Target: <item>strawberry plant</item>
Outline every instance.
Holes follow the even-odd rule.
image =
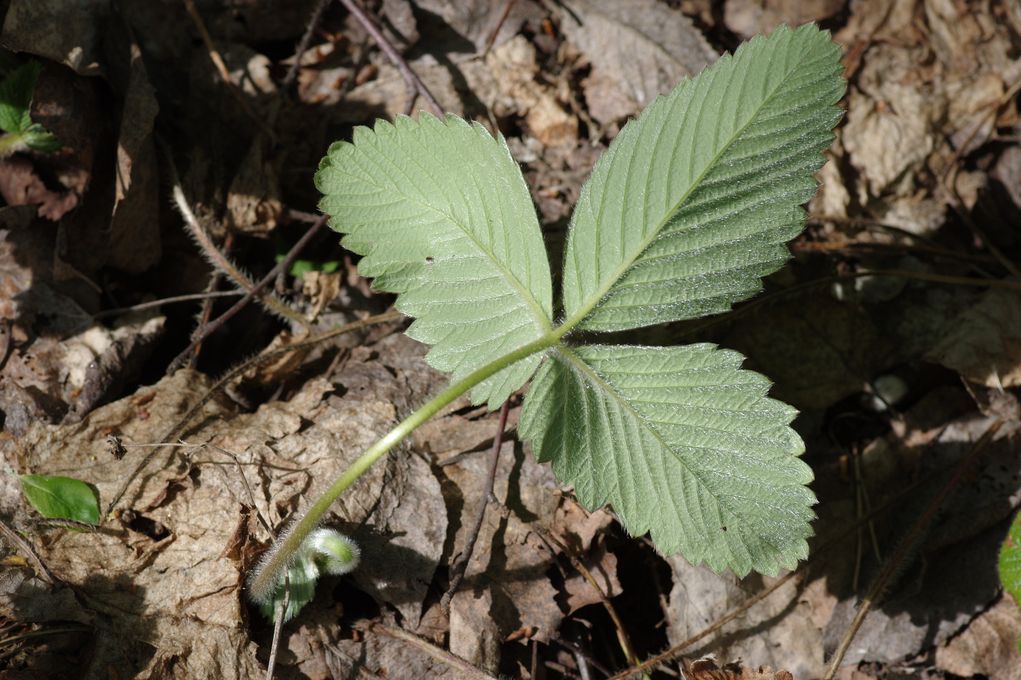
[[[803,229],[805,203],[816,189],[815,175],[841,113],[836,105],[844,91],[838,47],[813,24],[756,38],[654,102],[623,129],[594,168],[573,213],[565,249],[560,301],[554,306],[552,278],[540,228],[524,180],[503,139],[455,116],[406,118],[356,129],[352,141],[333,144],[315,176],[322,207],[346,248],[362,256],[358,270],[380,290],[397,294],[396,309],[415,319],[406,333],[429,346],[428,363],[451,376],[451,383],[372,446],[286,529],[249,579],[249,593],[257,602],[276,602],[287,574],[306,552],[304,544],[334,500],[398,442],[462,394],[495,409],[529,381],[518,433],[589,509],[609,504],[631,534],[649,533],[658,548],[719,570],[773,574],[805,557],[813,512],[812,471],[799,457],[805,446],[790,425],[796,410],[767,396],[769,380],[741,367],[742,355],[710,344],[655,347],[598,343],[598,335],[722,313],[761,289],[761,280],[789,258],[786,243]]]

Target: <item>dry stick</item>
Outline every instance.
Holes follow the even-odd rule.
[[[831,680],[836,673],[849,647],[874,603],[890,584],[892,579],[906,564],[906,560],[924,538],[931,523],[947,498],[954,492],[966,473],[970,471],[982,452],[1002,426],[1004,421],[996,419],[989,427],[960,462],[952,476],[930,502],[925,511],[915,522],[910,530],[901,541],[893,554],[885,563],[868,591],[831,660],[830,665],[823,680]]]
[[[42,579],[53,585],[60,583],[60,581],[48,568],[29,543],[20,536],[15,530],[2,520],[0,520],[0,533],[5,539],[11,543],[14,548],[21,551],[29,562],[31,562],[37,573]]]
[[[271,644],[271,652],[267,666],[266,680],[272,680],[278,653],[280,639],[282,631],[284,616],[290,604],[289,573],[285,571],[283,598],[281,604],[276,613],[277,615],[274,624],[273,638]]]
[[[301,61],[308,48],[316,29],[320,23],[323,15],[331,0],[320,0],[311,15],[305,31],[296,47],[294,62],[281,82],[280,91],[282,97],[295,82],[301,67]]]
[[[478,680],[495,680],[494,676],[488,674],[477,668],[458,656],[439,648],[413,634],[402,629],[390,627],[380,623],[370,622],[361,628],[368,632],[377,632],[398,640],[409,643],[430,656],[440,661],[459,673],[457,677]]]
[[[186,199],[168,150],[166,149],[172,184],[172,195],[176,206],[181,213],[188,230],[214,266],[225,273],[240,287],[251,293],[256,287],[249,277],[222,254],[199,223]],[[271,311],[308,329],[309,324],[306,319],[272,295],[260,295],[257,299]]]
[[[390,311],[346,324],[301,341],[263,353],[239,364],[222,375],[206,392],[161,439],[164,442],[176,440],[202,408],[211,400],[216,393],[244,372],[290,352],[312,347],[327,340],[345,333],[363,329],[370,326],[399,319],[403,317],[398,311]],[[159,452],[171,445],[164,443],[154,447],[143,459],[128,478],[123,481],[121,486],[107,507],[106,516],[109,516],[134,480]]]
[[[444,116],[443,109],[424,83],[411,68],[403,57],[359,4],[356,0],[340,0],[341,4],[356,18],[391,61],[401,74],[410,91],[415,92],[425,100],[433,114],[440,118]]]
[[[451,574],[450,585],[441,599],[441,606],[444,612],[448,612],[452,598],[461,584],[474,551],[477,540],[480,534],[487,508],[495,498],[494,493],[495,480],[499,461],[499,456],[503,441],[509,410],[509,401],[505,401],[501,408],[496,432],[491,450],[485,490],[470,533],[467,538],[464,550],[451,568]]]
[[[315,237],[326,221],[325,215],[313,224],[291,249],[284,258],[251,289],[239,300],[220,316],[200,327],[194,332],[190,343],[169,365],[166,372],[170,374],[180,367],[191,352],[195,348],[208,337],[228,322],[257,296],[261,295],[264,290],[274,282],[279,273],[286,271],[311,240]]]
[[[212,298],[208,298],[203,301],[196,329],[192,333],[192,337],[209,322],[214,310],[214,303]],[[187,364],[189,368],[196,368],[198,357],[201,351],[201,343],[195,343],[187,348],[190,353],[187,357]],[[206,288],[207,293],[213,292],[217,290],[223,278],[223,273],[215,269],[209,279]],[[229,256],[233,243],[233,234],[228,232],[222,246],[224,255]],[[183,361],[180,356],[174,361]],[[167,373],[172,372],[168,367]]]
[[[497,23],[490,33],[487,39],[483,50],[482,51],[482,56],[487,55],[492,48],[500,31],[505,23],[516,0],[506,0],[504,8]]]
[[[243,93],[232,81],[229,72],[223,59],[216,47],[195,5],[193,0],[183,0],[186,9],[200,35],[211,61],[230,92],[239,103],[245,112],[275,144],[276,136],[272,128],[253,109]]]
[[[92,315],[94,319],[106,318],[154,308],[169,304],[227,297],[235,297],[243,294],[239,291],[219,291],[173,296],[154,300],[129,306],[100,311]]]

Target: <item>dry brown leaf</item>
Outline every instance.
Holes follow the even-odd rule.
[[[743,38],[748,39],[759,33],[769,33],[782,24],[797,26],[810,22],[817,22],[831,17],[844,7],[847,0],[727,0],[724,10],[724,21],[728,28]]]
[[[958,372],[967,380],[993,388],[1009,388],[1021,385],[1021,300],[1015,290],[993,289],[982,295],[978,303],[966,309],[959,316],[947,321],[942,338],[930,351],[927,358]]]
[[[711,650],[726,658],[740,658],[755,664],[765,664],[789,669],[796,677],[821,677],[826,668],[822,645],[822,634],[816,617],[831,605],[833,597],[826,592],[823,580],[818,580],[805,592],[800,591],[794,582],[787,583],[765,600],[725,627],[722,646],[714,643]],[[674,584],[670,594],[667,632],[671,644],[678,644],[716,621],[772,581],[755,576],[741,581],[731,574],[719,575],[702,566],[694,567],[681,557],[672,557],[667,560],[673,572]],[[701,646],[697,645],[686,653],[696,654]]]
[[[31,161],[25,158],[0,159],[0,195],[9,206],[36,205],[40,216],[53,221],[59,220],[68,212],[78,205],[78,196],[71,191],[57,192],[48,189],[37,174]]]
[[[599,122],[607,124],[638,113],[652,102],[657,95],[669,92],[684,78],[696,74],[718,56],[691,21],[680,12],[654,0],[634,0],[625,4],[614,0],[570,0],[563,3],[562,26],[565,36],[592,62],[592,74],[584,85],[589,113]]]
[[[995,605],[972,620],[964,631],[936,650],[936,667],[943,671],[964,677],[983,675],[992,680],[1021,680],[1021,652],[1018,648],[1018,640],[1021,635],[1021,610],[1009,596],[1003,595]]]

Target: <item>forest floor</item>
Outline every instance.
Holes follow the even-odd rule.
[[[363,565],[349,576],[323,578],[314,600],[281,630],[275,678],[624,677],[641,661],[652,677],[820,679],[840,642],[855,633],[836,677],[846,680],[911,677],[1021,679],[1021,612],[997,580],[997,555],[1021,496],[1018,388],[1021,384],[1021,3],[984,0],[380,0],[363,4],[377,35],[342,2],[218,0],[12,1],[2,4],[3,73],[31,60],[41,64],[30,115],[60,142],[56,152],[25,151],[0,157],[0,461],[0,570],[0,671],[4,678],[263,678],[273,646],[273,626],[244,597],[244,578],[276,530],[369,445],[446,384],[391,309],[393,297],[375,291],[318,216],[313,174],[328,145],[375,121],[438,106],[502,133],[525,173],[555,265],[581,184],[622,125],[652,100],[757,33],[815,20],[840,43],[848,86],[844,110],[791,264],[766,280],[765,292],[724,315],[630,334],[645,345],[707,340],[739,351],[775,384],[770,395],[794,405],[819,501],[810,558],[788,575],[739,579],[658,554],[647,538],[627,536],[609,509],[587,512],[515,436],[521,396],[512,397],[502,437],[497,415],[462,398],[418,431],[338,502],[328,520],[361,543]],[[18,474],[73,476],[93,486],[108,517],[95,529],[44,520],[25,500]],[[851,621],[869,592],[871,607],[858,628]],[[254,288],[236,315],[216,320]],[[261,360],[218,380],[252,356]]]

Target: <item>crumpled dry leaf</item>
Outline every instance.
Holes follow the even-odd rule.
[[[634,0],[625,4],[614,0],[568,0],[563,3],[562,28],[565,35],[592,63],[592,74],[584,84],[588,109],[593,118],[605,125],[638,113],[652,102],[657,95],[669,92],[685,77],[695,75],[718,56],[692,22],[679,11],[655,0]]]
[[[914,173],[918,172],[937,145],[938,122],[945,108],[943,93],[920,76],[918,65],[925,54],[925,48],[907,48],[894,45],[877,45],[869,51],[856,88],[852,87],[848,96],[847,122],[842,131],[842,140],[851,162],[865,181],[859,185],[859,201],[867,204],[869,196],[877,196],[889,190],[901,194],[910,193],[914,186]]]
[[[1018,640],[1021,635],[1021,610],[1009,596],[1003,595],[995,605],[972,620],[964,631],[936,649],[936,665],[938,669],[961,677],[986,676],[991,680],[1021,680],[1021,651],[1018,647]]]
[[[850,666],[861,661],[896,662],[953,638],[977,615],[985,610],[999,597],[1000,587],[996,567],[998,551],[1010,516],[1021,501],[1021,464],[1016,455],[1018,425],[1004,425],[983,453],[979,469],[950,497],[911,561],[902,567],[902,575],[869,611],[843,663]],[[907,413],[908,422],[920,425],[903,439],[893,434],[889,446],[902,446],[887,453],[888,463],[877,465],[878,450],[863,457],[864,475],[874,507],[901,489],[905,478],[928,479],[916,491],[897,501],[895,513],[877,520],[875,526],[883,556],[888,558],[893,545],[905,535],[947,479],[945,471],[952,469],[988,429],[993,419],[973,413],[947,418],[939,406],[948,396],[935,394],[932,399],[920,402]],[[825,650],[830,654],[843,636],[860,601],[860,592],[850,592],[852,561],[835,556],[854,554],[853,538],[842,547],[836,546],[827,571],[828,587],[841,596],[824,628]],[[879,568],[869,548],[865,553],[860,583],[869,583]],[[829,509],[834,512],[838,504],[830,502]]]
[[[797,26],[810,22],[817,22],[832,16],[844,7],[846,0],[727,0],[724,10],[724,21],[728,28],[744,39],[748,39],[759,33],[769,33],[782,24]]]
[[[958,372],[967,380],[993,388],[1010,388],[1021,385],[1021,303],[1017,291],[1002,289],[991,289],[982,295],[978,303],[965,309],[961,314],[946,323],[941,339],[928,353],[927,358]]]
[[[88,668],[76,669],[79,677],[93,677],[108,666],[164,678],[170,667],[192,677],[251,677],[259,668],[242,624],[238,564],[220,557],[243,501],[224,487],[219,466],[177,459],[176,454],[146,476],[136,512],[124,516],[128,521],[105,532],[53,531],[45,542],[36,542],[41,559],[59,579],[74,587],[78,597],[71,606],[36,607],[32,604],[63,592],[59,589],[42,588],[34,579],[5,590],[0,603],[6,615],[39,622],[77,619],[93,626],[97,648]],[[105,447],[106,434],[118,433],[129,443],[152,443],[199,393],[207,381],[185,370],[134,396],[96,410],[81,426],[47,426],[37,422],[21,440],[3,442],[7,460],[21,460],[20,472],[35,471],[84,477],[97,486],[105,501],[135,465],[141,452],[117,460]],[[225,412],[213,402],[204,413],[223,416]]]
[[[505,518],[492,508],[488,509],[462,585],[450,601],[450,652],[494,674],[499,669],[500,647],[506,636],[519,628],[532,628],[539,639],[545,639],[556,630],[563,615],[556,601],[556,591],[546,575],[550,557],[542,541],[528,526],[528,519],[552,516],[557,505],[556,484],[547,467],[540,466],[515,442],[506,442],[501,450],[494,495],[514,511]],[[453,555],[459,555],[480,505],[487,475],[488,456],[483,454],[468,457],[442,470],[459,491],[463,503],[459,529],[454,541]]]
[[[32,162],[25,158],[16,157],[14,158],[0,159],[0,195],[9,206],[38,205],[38,215],[52,221],[56,221],[78,205],[78,196],[71,191],[59,192],[48,189],[36,173]]]
[[[254,235],[265,235],[275,228],[283,211],[278,177],[276,167],[279,163],[279,158],[266,157],[270,142],[261,134],[253,143],[241,163],[227,193],[227,211],[231,226],[239,232]]]
[[[682,659],[681,663],[685,678],[692,680],[793,680],[793,675],[787,670],[775,671],[768,667],[760,666],[756,668],[745,666],[739,662],[726,663],[721,667],[711,655],[697,660]]]
[[[502,15],[506,3],[489,0],[412,0],[420,9],[438,16],[461,37],[467,40],[477,52],[484,49],[492,33],[502,21],[493,46],[498,45],[516,35],[524,21],[541,16],[541,10],[534,0],[516,0],[505,18]],[[426,35],[424,39],[428,42],[431,36]]]
[[[101,71],[103,29],[109,18],[109,5],[101,2],[66,2],[62,0],[12,0],[4,18],[2,33],[2,42],[7,48],[17,52],[27,52],[40,55],[69,67],[80,75],[99,75]]]
[[[822,633],[817,619],[832,606],[833,596],[826,592],[823,580],[816,580],[805,591],[798,588],[796,581],[789,582],[726,627],[722,646],[714,643],[711,650],[724,658],[741,658],[753,663],[789,669],[795,677],[820,677],[826,669],[822,646]],[[694,567],[678,555],[667,559],[673,572],[674,585],[671,591],[667,613],[669,642],[673,645],[682,642],[718,620],[731,609],[739,605],[772,581],[754,576],[741,581],[731,574],[717,574],[702,566]],[[699,645],[685,653],[697,654]]]

